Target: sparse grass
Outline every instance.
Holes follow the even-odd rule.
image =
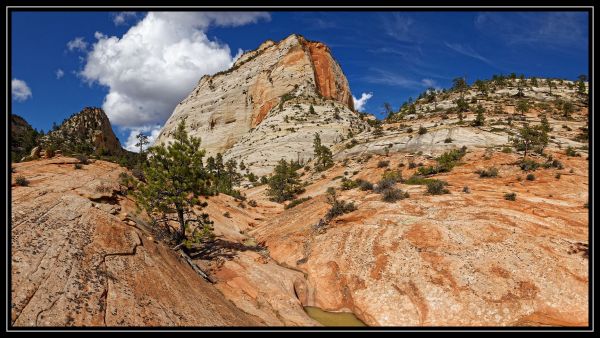
[[[302,203],[311,199],[313,197],[307,196],[309,197],[305,197],[293,200],[291,202],[284,206],[284,210],[285,208],[286,210],[294,207]]]
[[[506,193],[504,196],[504,198],[505,200],[514,201],[516,200],[516,193],[512,192],[510,193]]]
[[[490,178],[497,177],[499,173],[499,171],[497,168],[493,167],[486,169],[480,169],[474,172],[480,175],[478,176],[481,178]]]
[[[503,153],[512,153],[512,148],[508,147],[503,147],[502,150]]]
[[[427,189],[427,193],[433,195],[450,194],[449,190],[444,187],[448,185],[448,183],[447,182],[440,180],[436,179],[426,183]]]
[[[388,180],[392,180],[395,182],[402,182],[403,179],[401,170],[387,170],[383,173],[382,178],[383,180],[390,179]]]
[[[425,185],[429,182],[433,181],[433,179],[424,178],[423,176],[417,175],[413,175],[408,179],[403,182],[404,184],[411,185]]]
[[[16,179],[16,184],[19,186],[28,186],[30,182],[23,176],[17,176]]]

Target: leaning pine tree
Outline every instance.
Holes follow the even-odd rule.
[[[148,161],[143,167],[146,183],[139,186],[137,197],[138,203],[142,206],[151,214],[176,214],[176,220],[179,226],[173,238],[177,245],[184,243],[188,249],[192,244],[200,242],[203,238],[212,237],[212,223],[204,212],[200,217],[193,217],[192,209],[195,205],[201,208],[206,207],[207,202],[199,203],[198,196],[209,196],[210,176],[204,167],[202,160],[206,152],[200,148],[201,139],[188,136],[185,127],[185,120],[181,120],[174,134],[174,141],[167,145],[157,145],[148,149]],[[186,230],[192,232],[186,237]],[[167,216],[166,220],[170,220]]]

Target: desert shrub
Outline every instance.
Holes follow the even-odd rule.
[[[383,173],[382,178],[384,180],[393,180],[396,184],[396,182],[400,182],[403,180],[402,173],[400,170],[387,170]]]
[[[502,150],[503,153],[512,153],[512,148],[508,147],[503,147]]]
[[[30,182],[23,176],[17,176],[16,179],[16,184],[20,186],[28,186]]]
[[[113,190],[112,186],[109,185],[104,182],[99,182],[101,183],[95,186],[95,191],[101,193],[109,193]]]
[[[247,203],[252,207],[257,207],[258,204],[257,203],[255,200],[251,200]]]
[[[543,164],[543,167],[547,169],[550,168],[564,169],[564,166],[561,161],[557,160],[549,160]]]
[[[384,190],[392,187],[395,185],[396,181],[395,179],[388,178],[386,179],[381,179],[377,184],[377,185],[374,190],[375,192],[380,193]]]
[[[512,192],[511,193],[507,193],[504,195],[504,199],[512,201],[515,201],[516,199],[516,193]]]
[[[453,139],[449,137],[445,139],[444,142],[445,143],[452,143]]]
[[[556,179],[560,179],[561,177],[561,173],[556,173],[555,177]]]
[[[471,191],[469,187],[468,186],[464,186],[462,191],[465,193],[470,193]]]
[[[427,189],[427,193],[433,195],[448,194],[449,190],[444,187],[449,183],[441,180],[432,180],[426,183]]]
[[[284,209],[289,209],[294,207],[302,203],[311,199],[313,197],[307,196],[309,197],[305,197],[298,199],[292,200],[291,202],[284,206]]]
[[[364,191],[373,190],[373,185],[371,182],[364,180],[360,179],[356,180],[360,190]]]
[[[410,162],[409,165],[409,169],[413,169],[416,168],[416,163],[412,162]]]
[[[223,216],[227,218],[231,218],[231,216],[229,212],[228,211],[224,213]]]
[[[412,127],[408,127],[406,130],[407,133],[412,133],[414,131]]]
[[[532,173],[531,173],[527,175],[526,178],[526,179],[530,181],[534,181],[535,179],[535,175]]]
[[[350,190],[355,188],[358,187],[358,183],[356,181],[349,179],[344,179],[342,182],[341,189],[344,190]]]
[[[565,153],[566,153],[566,155],[570,157],[574,157],[579,156],[578,154],[573,147],[569,146],[568,146]]]
[[[400,189],[392,187],[382,190],[381,192],[382,198],[383,201],[388,202],[393,202],[404,199],[409,197],[408,193],[403,191]]]
[[[328,221],[336,217],[353,211],[357,209],[354,203],[341,200],[337,199],[337,195],[334,188],[330,188],[327,190],[328,196],[328,202],[331,206],[327,213],[325,217]]]
[[[522,170],[525,171],[532,171],[537,169],[540,165],[539,163],[531,159],[525,159],[521,161],[519,165]]]
[[[420,125],[418,132],[419,135],[423,135],[427,133],[427,129],[425,127],[421,126]]]
[[[377,165],[378,168],[382,168],[390,166],[389,165],[390,161],[386,160],[380,160]]]
[[[76,157],[79,161],[80,164],[89,164],[89,160],[86,155],[81,154],[79,155],[76,156]]]
[[[479,173],[480,178],[486,178],[497,177],[499,172],[499,171],[497,168],[493,167],[492,168],[484,169],[480,169],[476,171],[475,171],[478,175]]]
[[[82,164],[78,163],[75,163],[74,165],[74,169],[82,169]]]
[[[413,175],[408,179],[403,182],[404,184],[411,185],[425,185],[429,182],[434,180],[433,179],[429,179],[422,177],[424,176],[417,175]]]

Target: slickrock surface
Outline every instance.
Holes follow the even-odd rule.
[[[85,166],[80,170],[75,170],[72,165],[78,161],[64,157],[14,164],[16,171],[13,176],[23,175],[31,182],[25,187],[13,185],[11,242],[12,262],[12,306],[11,321],[14,326],[234,326],[261,325],[261,321],[239,310],[228,301],[214,287],[199,276],[175,253],[161,244],[156,243],[136,224],[135,209],[132,202],[114,194],[118,175],[123,169],[116,164],[100,161]]]
[[[425,186],[398,185],[410,193],[410,198],[393,203],[381,202],[381,195],[356,189],[342,192],[341,198],[357,202],[358,209],[335,220],[325,232],[317,232],[313,227],[329,208],[323,195],[316,197],[264,222],[249,233],[259,242],[263,242],[276,262],[304,271],[307,277],[307,300],[304,305],[317,306],[326,310],[350,310],[369,325],[441,325],[493,326],[518,325],[588,325],[588,210],[583,205],[588,201],[587,162],[583,157],[567,157],[562,153],[554,153],[554,158],[563,162],[566,169],[540,169],[535,172],[536,181],[523,180],[525,175],[515,164],[518,155],[497,153],[485,160],[483,151],[472,151],[452,172],[434,177],[449,181],[450,194],[435,196],[425,194]],[[376,182],[385,170],[376,166],[383,157],[376,156],[365,164],[350,160],[346,167],[335,167],[326,173],[326,178],[314,181],[302,196],[320,195],[327,186],[341,184],[335,177],[346,171],[361,170],[353,179],[360,178]],[[473,171],[493,165],[501,170],[498,178],[481,178]],[[390,167],[396,168],[401,160],[407,165],[409,159],[401,153],[384,159],[391,160]],[[502,196],[508,192],[517,192],[517,201],[507,201]],[[413,171],[405,166],[403,171],[404,177],[409,177]],[[470,186],[471,194],[461,192],[464,186]],[[423,156],[412,160],[428,162]],[[563,173],[560,179],[555,178],[556,171]]]
[[[307,140],[311,142],[315,132],[321,132],[323,143],[329,145],[353,128],[357,128],[363,123],[353,111],[353,102],[348,83],[339,65],[332,56],[328,47],[321,43],[308,41],[299,35],[292,35],[277,43],[268,40],[256,50],[248,52],[241,56],[230,70],[201,78],[197,86],[175,109],[163,128],[157,140],[158,143],[168,142],[180,119],[185,118],[190,135],[201,137],[203,146],[211,156],[221,151],[226,159],[233,158],[250,163],[250,170],[261,175],[269,172],[277,161],[282,158],[290,159],[309,155]],[[313,104],[316,114],[308,114],[310,104]],[[291,119],[284,123],[284,118]]]

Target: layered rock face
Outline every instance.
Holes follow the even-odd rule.
[[[65,156],[50,159],[13,164],[16,172],[13,176],[25,176],[30,182],[28,186],[15,186],[13,177],[11,227],[11,324],[18,327],[43,326],[244,326],[261,325],[261,321],[241,311],[225,300],[220,292],[203,279],[172,250],[157,242],[146,232],[143,219],[136,215],[133,201],[116,194],[118,176],[125,170],[114,163],[97,161],[76,171],[72,166],[79,161]]]
[[[86,107],[81,111],[68,119],[60,126],[58,130],[48,133],[62,142],[63,146],[73,148],[82,143],[87,144],[92,147],[94,151],[101,150],[106,153],[114,155],[121,154],[123,150],[118,139],[113,132],[110,122],[104,111],[100,108],[92,107]],[[44,140],[48,140],[47,136]]]
[[[254,163],[250,168],[254,172],[267,172],[269,167],[282,158],[295,159],[299,156],[307,156],[305,138],[312,142],[313,132],[323,132],[322,139],[325,144],[332,143],[342,135],[362,123],[353,110],[352,96],[346,79],[340,67],[331,55],[330,50],[321,43],[308,41],[299,35],[292,35],[277,43],[268,40],[256,50],[248,52],[241,56],[229,70],[210,76],[203,76],[197,86],[175,109],[157,139],[157,143],[168,142],[180,120],[185,118],[189,134],[202,138],[202,147],[207,150],[208,155],[214,155],[218,152],[223,153],[226,159],[232,158]],[[311,103],[317,113],[305,119],[304,127],[288,119],[295,118],[302,119],[303,114],[309,113]],[[277,130],[265,129],[264,125],[277,126]],[[284,119],[290,126],[281,125]],[[344,117],[333,120],[334,115]],[[255,133],[259,129],[264,131]]]

